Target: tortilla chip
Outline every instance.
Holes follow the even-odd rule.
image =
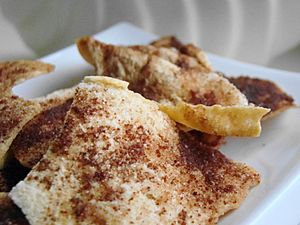
[[[175,105],[168,105],[160,104],[160,109],[169,115],[173,120],[190,128],[204,132],[210,134],[215,134],[225,136],[241,136],[256,137],[260,135],[261,130],[260,119],[271,110],[264,108],[260,107],[242,106],[223,106],[219,105],[207,106],[201,104],[197,105],[193,105],[183,102],[179,102]]]

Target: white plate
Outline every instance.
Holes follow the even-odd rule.
[[[276,225],[296,225],[300,220],[300,109],[299,108],[289,110],[277,117],[264,122],[262,134],[260,138],[228,138],[227,144],[222,147],[222,150],[225,154],[233,159],[247,163],[257,169],[262,174],[262,183],[257,187],[252,189],[248,197],[241,207],[222,218],[219,224],[223,225],[236,224],[244,225],[248,224],[263,225],[269,224]],[[79,54],[74,45],[42,58],[41,60],[56,65],[56,71],[51,74],[38,77],[30,80],[14,88],[14,92],[19,95],[29,98],[44,95],[56,89],[70,86],[80,81],[84,75],[92,74],[93,68],[84,61]],[[299,105],[300,101],[300,74],[260,67],[255,65],[251,65],[209,54],[209,57],[215,69],[223,72],[229,75],[236,75],[245,74],[257,77],[266,78],[274,81],[290,94],[291,94]],[[100,33],[95,35],[96,39],[115,44],[122,44],[126,45],[135,44],[146,44],[157,37],[127,23],[120,23]]]

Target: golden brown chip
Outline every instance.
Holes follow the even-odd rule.
[[[80,84],[75,95],[71,108],[66,117],[64,128],[53,147],[33,169],[24,181],[20,182],[10,193],[13,200],[22,210],[32,225],[49,223],[56,224],[122,224],[215,224],[221,215],[239,206],[248,193],[249,188],[259,183],[259,176],[255,170],[243,164],[235,162],[225,157],[221,152],[202,145],[192,133],[185,133],[178,130],[175,123],[165,114],[160,111],[156,102],[145,99],[140,95],[126,89],[126,83],[111,78],[95,77],[90,77],[87,83]]]
[[[173,120],[190,128],[201,131],[206,133],[211,134],[226,136],[246,136],[255,137],[260,135],[261,130],[260,121],[263,116],[267,114],[271,110],[264,108],[260,107],[248,106],[247,107],[239,106],[224,107],[219,105],[207,106],[199,104],[200,105],[193,105],[183,102],[179,102],[175,105],[160,104],[160,109],[164,112],[168,114]]]

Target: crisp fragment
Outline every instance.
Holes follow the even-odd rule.
[[[172,224],[215,224],[220,216],[239,206],[248,193],[250,187],[258,184],[260,179],[257,172],[244,164],[237,163],[225,157],[220,151],[203,146],[191,132],[186,133],[178,130],[175,123],[165,114],[160,111],[156,102],[145,99],[140,95],[106,82],[102,83],[98,76],[93,84],[90,76],[88,83],[79,84],[70,110],[67,114],[63,130],[52,147],[23,181],[13,188],[9,195],[25,214],[31,225],[42,224]]]
[[[267,114],[271,110],[261,107],[252,107],[234,106],[228,107],[219,105],[207,106],[199,104],[200,105],[194,105],[183,102],[179,102],[175,105],[169,105],[161,104],[160,109],[169,115],[173,120],[190,128],[204,132],[210,134],[214,134],[226,136],[248,136],[255,137],[260,135],[261,130],[260,121],[263,116]]]
[[[0,151],[0,169],[4,167],[5,164],[8,157],[8,153],[7,153],[12,142],[24,125],[29,121],[37,114],[41,111],[41,107],[39,103],[32,101],[23,99],[23,98],[13,95],[11,90],[14,85],[29,78],[45,73],[52,71],[54,67],[48,64],[45,64],[41,62],[23,61],[16,61],[12,62],[6,62],[0,63],[0,77],[1,81],[0,86]]]

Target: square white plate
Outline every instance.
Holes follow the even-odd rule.
[[[300,108],[295,108],[287,111],[277,117],[263,122],[263,128],[262,135],[258,138],[228,138],[227,144],[222,147],[222,151],[228,156],[233,159],[247,163],[257,169],[262,174],[262,181],[260,185],[252,190],[246,200],[239,209],[235,210],[222,218],[218,224],[225,225],[239,224],[244,225],[248,224],[263,225],[269,224],[276,225],[297,225],[300,221]],[[93,68],[82,59],[74,45],[42,58],[41,60],[56,65],[56,72],[35,78],[15,87],[14,92],[19,95],[28,98],[40,96],[44,95],[60,88],[69,87],[79,82],[83,77],[83,75],[89,75],[93,73]],[[293,96],[298,105],[300,102],[300,74],[290,72],[271,69],[243,63],[233,60],[220,57],[209,53],[209,57],[215,69],[221,71],[230,76],[235,76],[243,74],[272,80],[280,86],[288,93]],[[157,37],[127,23],[120,23],[100,33],[95,35],[95,38],[108,43],[128,45],[133,44],[146,44],[153,40]]]

